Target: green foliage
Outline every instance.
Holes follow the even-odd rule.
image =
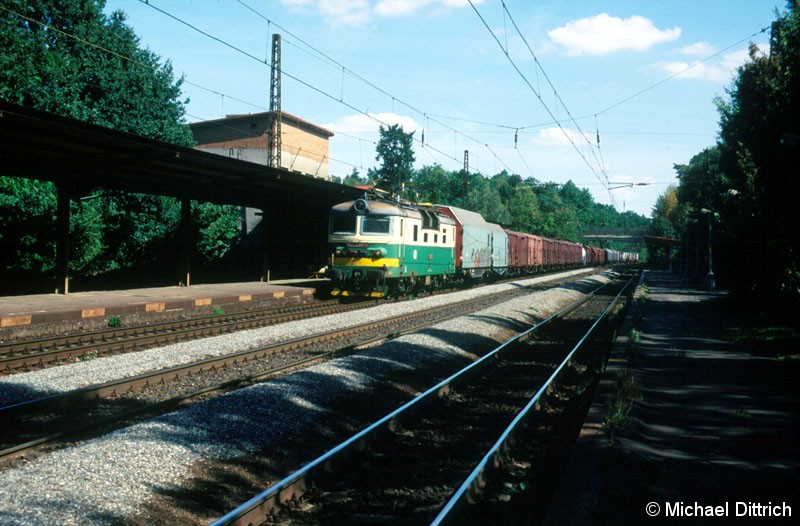
[[[56,2],[45,0],[6,0],[0,17],[0,98],[10,102],[177,144],[193,145],[191,132],[184,122],[185,102],[179,101],[181,80],[174,82],[170,62],[160,63],[160,58],[149,50],[139,48],[139,39],[125,23],[125,13],[118,11],[109,16],[103,14],[104,1],[67,0]]]
[[[512,229],[524,232],[535,232],[542,221],[542,214],[537,197],[530,186],[524,185],[517,185],[508,202],[508,211],[511,217],[510,225]]]
[[[649,233],[651,235],[665,237],[676,238],[685,226],[687,213],[686,206],[682,204],[678,196],[678,188],[671,184],[658,198],[652,210],[652,221]]]
[[[688,165],[675,165],[681,183],[677,190],[677,205],[665,194],[653,210],[653,223],[656,234],[680,233],[685,239],[705,245],[708,221],[712,218],[714,271],[719,282],[744,300],[753,301],[764,310],[781,311],[795,319],[800,310],[800,250],[796,229],[797,221],[796,198],[791,181],[800,163],[800,65],[800,2],[788,0],[786,13],[779,14],[774,30],[772,44],[768,56],[751,44],[748,61],[740,67],[725,97],[717,97],[716,102],[720,117],[719,143],[694,156]],[[701,215],[702,209],[710,210],[712,214]]]
[[[628,426],[630,419],[629,415],[635,402],[643,398],[642,391],[632,371],[626,368],[617,374],[616,389],[608,408],[608,412],[603,420],[603,428],[607,439],[610,444],[614,443],[621,432]]]
[[[42,273],[53,267],[55,260],[55,236],[56,190],[54,184],[27,179],[0,177],[0,253],[2,253],[2,272],[10,269],[34,273]]]
[[[171,64],[141,46],[139,39],[125,22],[124,12],[103,15],[104,1],[67,0],[56,2],[44,0],[6,0],[0,14],[0,99],[119,130],[185,146],[193,146],[191,131],[184,121],[186,101],[180,100],[182,79],[174,80]],[[159,258],[170,261],[180,219],[180,202],[173,198],[83,188],[83,195],[72,195],[70,272],[75,275],[91,276],[121,269],[147,266]],[[56,191],[52,183],[0,177],[0,248],[4,254],[1,271],[48,273],[55,266],[55,229]],[[195,246],[202,261],[209,262],[222,257],[239,236],[239,212],[233,207],[204,203],[195,205]]]
[[[641,341],[641,333],[637,329],[633,328],[629,332],[628,347],[628,351],[631,352],[635,351],[638,347]]]
[[[405,133],[400,125],[395,124],[386,128],[380,126],[379,131],[380,137],[376,147],[376,160],[382,162],[376,173],[379,188],[380,187],[395,194],[400,195],[406,182],[410,180],[413,173],[413,164],[415,160],[413,149],[413,132]]]
[[[359,186],[368,184],[368,179],[364,177],[361,177],[357,169],[353,168],[352,172],[342,181],[342,184],[353,186]]]
[[[204,261],[211,262],[222,258],[235,243],[239,236],[239,231],[241,223],[239,207],[227,205],[221,206],[205,203],[198,203],[193,207],[194,224],[200,227],[195,237],[197,252]]]

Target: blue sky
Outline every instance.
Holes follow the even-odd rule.
[[[176,75],[185,75],[184,92],[189,122],[266,110],[269,97],[269,58],[272,33],[282,34],[282,109],[331,130],[329,172],[343,177],[356,168],[363,174],[374,165],[378,126],[398,123],[414,133],[417,166],[439,164],[450,170],[460,169],[466,149],[471,170],[489,176],[504,170],[543,181],[563,183],[570,179],[591,191],[597,201],[649,216],[655,200],[676,177],[672,165],[687,163],[692,156],[715,142],[719,121],[713,97],[724,96],[737,67],[745,61],[750,41],[768,53],[769,26],[783,0],[548,1],[543,0],[437,0],[187,0],[107,0],[107,11],[122,9],[144,46],[173,64]]]

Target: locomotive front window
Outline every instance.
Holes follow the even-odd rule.
[[[361,230],[363,234],[390,234],[390,219],[387,217],[363,217]]]
[[[351,214],[332,214],[330,220],[330,234],[356,234],[356,216]]]

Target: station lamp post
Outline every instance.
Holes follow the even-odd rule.
[[[712,265],[712,239],[711,237],[712,231],[713,211],[704,208],[700,210],[700,214],[706,215],[708,232],[707,239],[707,264],[706,285],[709,290],[715,290],[715,278]]]

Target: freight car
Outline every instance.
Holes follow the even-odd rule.
[[[621,261],[623,256],[618,252],[506,229],[487,221],[478,213],[448,205],[422,205],[365,195],[363,198],[335,205],[330,212],[329,233],[332,255],[326,274],[333,284],[332,294],[336,296],[366,296],[377,297],[461,284],[467,285],[477,280],[485,280],[504,275],[520,275],[549,270],[595,265]]]
[[[433,207],[435,211],[452,219],[456,225],[455,265],[457,277],[467,280],[482,279],[494,275],[502,275],[506,273],[508,266],[508,251],[509,243],[508,236],[501,226],[487,222],[479,213],[451,206],[438,205]]]

